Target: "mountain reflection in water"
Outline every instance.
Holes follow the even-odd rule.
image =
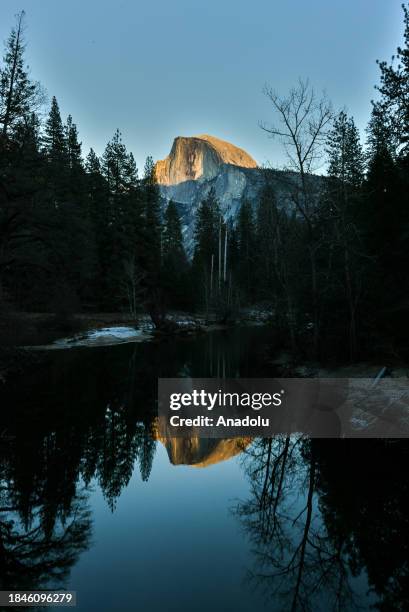
[[[55,352],[34,372],[0,390],[0,589],[68,588],[78,591],[78,609],[98,612],[119,610],[223,610],[347,610],[374,606],[384,610],[409,609],[408,544],[409,499],[406,470],[409,449],[405,440],[309,440],[294,437],[259,440],[155,439],[156,385],[158,376],[230,376],[257,377],[275,375],[268,365],[271,340],[262,327],[210,334],[196,339]],[[176,583],[170,567],[175,563],[185,583]]]
[[[251,442],[251,438],[217,439],[212,439],[193,437],[188,438],[175,438],[159,439],[164,445],[167,451],[171,464],[176,465],[187,465],[197,467],[207,467],[232,458],[242,452]]]

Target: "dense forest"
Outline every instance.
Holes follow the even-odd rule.
[[[269,134],[281,140],[288,154],[287,186],[292,206],[283,208],[276,195],[281,174],[264,168],[265,181],[256,203],[243,201],[237,219],[225,221],[213,190],[197,209],[193,258],[186,255],[177,203],[163,204],[155,177],[155,164],[150,156],[140,177],[132,153],[128,152],[118,129],[99,158],[92,148],[85,156],[73,117],[62,119],[57,100],[54,96],[47,115],[44,88],[31,79],[25,56],[24,13],[19,14],[6,44],[0,71],[0,317],[4,334],[8,318],[17,312],[49,312],[64,316],[80,312],[128,312],[136,321],[140,312],[148,312],[156,328],[165,328],[169,309],[211,313],[224,322],[235,319],[242,308],[263,305],[270,310],[272,323],[293,350],[306,350],[316,357],[324,357],[336,347],[342,357],[353,360],[377,351],[397,355],[408,338],[409,216],[409,9],[403,4],[404,42],[391,62],[378,61],[380,78],[364,140],[346,110],[335,113],[326,98],[317,96],[308,82],[301,81],[285,98],[266,88],[278,125],[261,125]],[[317,169],[326,165],[326,176],[317,177]]]

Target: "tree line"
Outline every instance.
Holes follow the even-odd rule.
[[[256,202],[242,201],[236,220],[226,218],[212,188],[195,213],[193,260],[186,255],[177,203],[163,203],[156,180],[154,162],[149,156],[140,178],[132,153],[128,152],[117,130],[100,158],[92,148],[84,159],[76,125],[70,114],[64,123],[55,96],[45,120],[39,120],[45,97],[41,86],[32,80],[25,64],[24,13],[20,13],[7,41],[0,77],[0,309],[61,312],[127,310],[134,319],[145,308],[158,328],[164,325],[168,308],[206,311],[223,320],[233,319],[240,308],[262,303],[272,312],[272,322],[295,351],[307,345],[315,356],[325,355],[326,347],[338,346],[353,359],[373,349],[392,350],[405,327],[408,307],[407,297],[409,248],[408,165],[409,153],[409,9],[404,5],[404,43],[391,63],[379,62],[380,78],[364,145],[353,119],[345,110],[335,113],[326,97],[317,95],[307,81],[301,81],[284,97],[265,87],[277,123],[260,125],[269,135],[282,141],[288,156],[287,172],[260,169],[265,181]],[[317,175],[326,165],[326,176]]]
[[[156,183],[154,161],[148,156],[140,179],[133,155],[126,148],[118,129],[99,158],[92,148],[84,159],[76,125],[71,115],[62,120],[57,99],[53,97],[48,115],[44,121],[40,120],[40,111],[44,106],[44,96],[41,86],[31,80],[25,64],[24,13],[20,13],[7,41],[0,78],[0,304],[27,311],[76,312],[82,309],[115,311],[127,308],[133,317],[144,305],[158,326],[167,305],[184,304],[179,281],[187,264],[176,207],[172,203],[162,215],[159,191]]]

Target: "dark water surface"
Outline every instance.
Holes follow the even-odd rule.
[[[405,441],[371,440],[311,440],[277,438],[273,440],[158,440],[155,432],[156,388],[158,376],[229,376],[258,377],[274,375],[270,362],[273,342],[264,328],[254,327],[159,343],[131,344],[50,352],[44,365],[0,391],[0,589],[64,588],[77,591],[77,609],[85,612],[170,611],[339,610],[368,609],[373,606],[386,610],[409,609],[408,533],[409,501],[407,481],[408,447]]]

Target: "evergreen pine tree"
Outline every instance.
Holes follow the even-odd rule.
[[[220,210],[219,203],[216,197],[214,187],[209,192],[208,196],[200,203],[196,212],[195,230],[194,233],[195,246],[194,257],[200,264],[203,269],[210,270],[212,256],[214,259],[214,271],[218,270],[218,237],[221,214]]]
[[[277,219],[275,195],[274,189],[267,177],[266,182],[260,193],[258,205],[256,213],[256,233],[257,249],[256,262],[257,284],[258,297],[263,300],[271,300],[274,289],[274,247],[273,238]]]
[[[238,232],[237,228],[234,223],[233,219],[230,219],[227,224],[228,234],[228,242],[229,264],[229,268],[233,279],[236,285],[238,284],[240,261],[239,249]]]
[[[409,154],[409,7],[402,3],[404,18],[404,46],[397,48],[396,57],[396,64],[393,57],[391,65],[384,61],[377,61],[381,72],[380,80],[380,84],[377,88],[382,96],[379,105],[386,118],[389,123],[391,133],[394,137],[397,148],[402,156],[408,158]]]
[[[85,169],[87,173],[91,176],[95,175],[96,176],[101,175],[101,165],[100,161],[92,147],[90,150],[86,158],[85,165]]]
[[[389,126],[383,121],[375,105],[368,128],[368,157],[367,176],[365,186],[365,202],[362,213],[361,220],[370,254],[377,258],[378,271],[383,275],[390,275],[392,268],[400,267],[400,251],[405,240],[405,227],[408,222],[408,214],[404,191],[398,163],[394,158],[394,153],[387,135]],[[385,121],[389,121],[386,116]]]
[[[238,259],[238,276],[239,284],[246,299],[250,304],[254,299],[255,281],[255,277],[254,273],[256,257],[256,235],[255,224],[252,207],[250,201],[243,201],[239,210],[237,225]]]
[[[382,98],[375,104],[369,131],[369,139],[371,147],[368,168],[367,193],[367,209],[369,217],[373,221],[369,228],[370,244],[371,252],[376,254],[384,281],[382,297],[387,302],[396,305],[405,300],[402,288],[408,285],[409,279],[407,262],[409,258],[409,208],[407,204],[407,196],[409,188],[409,6],[403,3],[404,33],[404,44],[398,50],[390,65],[386,61],[378,62],[381,72],[379,90]],[[399,306],[396,314],[400,313],[402,320],[408,313]]]
[[[23,10],[17,17],[17,23],[15,28],[13,28],[6,44],[5,53],[3,59],[3,66],[0,70],[0,123],[2,127],[2,132],[5,137],[16,124],[27,118],[36,107],[41,100],[41,92],[38,84],[31,81],[24,61],[25,44],[24,37],[24,18],[25,14]]]
[[[63,125],[57,100],[53,95],[50,111],[45,126],[43,141],[44,148],[48,159],[53,166],[64,166],[67,162],[67,143]],[[53,168],[53,172],[55,172],[55,168]]]
[[[145,231],[145,238],[146,240],[144,256],[146,269],[151,283],[158,283],[159,281],[161,262],[161,249],[162,227],[160,197],[158,185],[156,180],[154,163],[152,157],[147,157],[144,169],[144,174],[142,182],[142,195],[144,203]]]
[[[81,144],[78,140],[78,134],[77,127],[73,121],[72,117],[73,116],[69,115],[65,127],[65,138],[67,149],[67,155],[69,168],[73,171],[80,169],[82,167]]]
[[[103,293],[107,302],[111,307],[120,305],[127,291],[122,288],[128,284],[128,270],[135,257],[137,224],[140,223],[137,192],[137,172],[133,156],[127,152],[120,131],[117,129],[112,139],[107,145],[102,157],[101,172],[106,184],[107,193],[98,213],[101,236],[99,241],[100,261],[105,276]],[[87,163],[92,163],[95,168],[96,163],[93,153]]]
[[[348,186],[354,188],[360,188],[364,177],[365,159],[360,141],[359,134],[352,117],[349,118],[345,112],[341,111],[335,118],[333,123],[333,127],[328,136],[328,145],[327,150],[329,158],[329,166],[328,173],[331,178],[338,181],[344,186]]]
[[[106,181],[102,175],[100,161],[94,150],[91,148],[85,160],[85,182],[86,200],[85,207],[91,222],[95,244],[96,254],[96,261],[95,276],[90,285],[92,292],[92,299],[95,305],[102,308],[111,302],[106,297],[110,295],[107,283],[111,263],[109,260],[109,250],[106,245],[111,245],[111,240],[110,223],[111,219],[110,212],[110,199]]]
[[[165,211],[164,218],[162,244],[162,255],[163,259],[162,272],[163,286],[167,295],[169,303],[175,307],[186,307],[189,303],[189,291],[187,274],[188,268],[188,263],[183,244],[181,223],[177,208],[174,202],[170,201]]]
[[[222,218],[219,204],[213,186],[207,196],[200,204],[196,212],[194,239],[195,245],[194,250],[192,270],[194,282],[198,290],[197,295],[201,296],[201,303],[205,305],[207,310],[216,296],[220,285],[220,280],[219,276],[221,268],[221,261],[219,261],[219,256],[221,249],[220,233]]]
[[[364,250],[358,221],[362,204],[362,184],[364,176],[364,157],[358,133],[352,117],[348,117],[343,110],[334,119],[332,129],[329,134],[327,148],[329,163],[326,197],[327,201],[327,217],[323,224],[317,223],[323,237],[322,243],[327,242],[333,266],[332,271],[334,277],[333,290],[326,293],[327,303],[321,298],[322,312],[321,319],[330,316],[332,329],[346,320],[347,324],[342,327],[348,330],[348,337],[350,358],[355,359],[358,343],[358,309],[362,292],[362,280],[367,270],[367,259]]]
[[[185,258],[182,236],[181,221],[177,209],[176,204],[171,200],[166,208],[164,216],[163,234],[162,245],[164,261],[168,259],[174,259],[178,261]]]
[[[112,139],[107,145],[102,157],[102,172],[107,182],[108,188],[113,198],[117,198],[126,191],[129,186],[128,165],[128,154],[125,146],[122,141],[122,135],[117,129]]]

